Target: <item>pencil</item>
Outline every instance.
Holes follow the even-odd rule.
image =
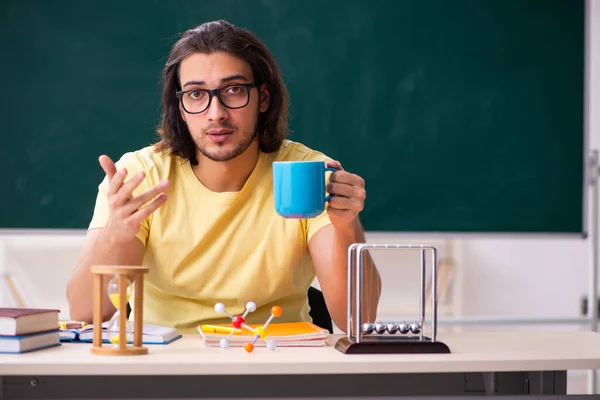
[[[241,332],[241,330],[234,328],[215,325],[201,325],[201,328],[202,332],[209,333],[224,333],[228,334],[232,332],[233,331],[237,333],[237,332]]]

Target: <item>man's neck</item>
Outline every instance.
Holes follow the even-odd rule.
[[[193,167],[194,173],[201,183],[208,189],[214,192],[237,192],[241,190],[257,164],[259,155],[258,143],[254,143],[249,147],[240,155],[231,160],[224,162],[213,161],[198,153],[198,165]]]

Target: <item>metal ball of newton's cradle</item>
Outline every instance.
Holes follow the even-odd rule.
[[[402,333],[400,334],[405,334],[409,332],[410,328],[410,326],[404,322],[398,324],[398,332]]]
[[[375,332],[379,333],[377,334],[382,334],[386,332],[386,328],[387,328],[386,324],[381,322],[376,322],[375,325]]]
[[[415,322],[414,322],[410,324],[410,331],[415,334],[418,334],[420,331],[421,327],[419,323]]]
[[[388,323],[386,327],[387,328],[387,332],[391,334],[395,334],[398,330],[398,325],[394,323]]]
[[[362,327],[363,331],[363,333],[368,334],[369,334],[373,333],[374,329],[374,325],[370,322],[365,322]]]

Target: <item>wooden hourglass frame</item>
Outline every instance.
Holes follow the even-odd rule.
[[[91,271],[94,279],[93,294],[93,345],[91,349],[91,354],[110,355],[140,355],[148,353],[148,348],[142,346],[143,307],[143,284],[144,274],[148,273],[149,268],[140,266],[92,266]],[[102,340],[103,299],[107,288],[107,282],[106,275],[118,277],[118,296],[119,326],[118,346],[108,345],[103,347]],[[128,345],[127,332],[128,319],[126,311],[129,297],[127,291],[129,281],[134,287],[134,306],[132,311],[134,319],[133,345]]]

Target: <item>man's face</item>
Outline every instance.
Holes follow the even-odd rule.
[[[180,66],[180,84],[183,91],[193,90],[185,94],[182,100],[189,111],[201,110],[208,99],[208,94],[197,89],[215,89],[229,87],[221,91],[222,99],[229,105],[237,106],[245,104],[249,90],[249,99],[247,105],[241,108],[232,109],[225,106],[218,100],[217,96],[213,96],[208,109],[198,114],[191,114],[185,111],[180,104],[180,112],[186,123],[200,153],[213,161],[228,161],[240,155],[256,141],[256,127],[260,111],[264,112],[268,107],[268,93],[265,87],[261,87],[261,104],[259,104],[259,88],[246,88],[235,84],[245,84],[254,82],[253,74],[250,65],[245,61],[224,52],[211,53],[213,54],[195,53],[183,59]]]

